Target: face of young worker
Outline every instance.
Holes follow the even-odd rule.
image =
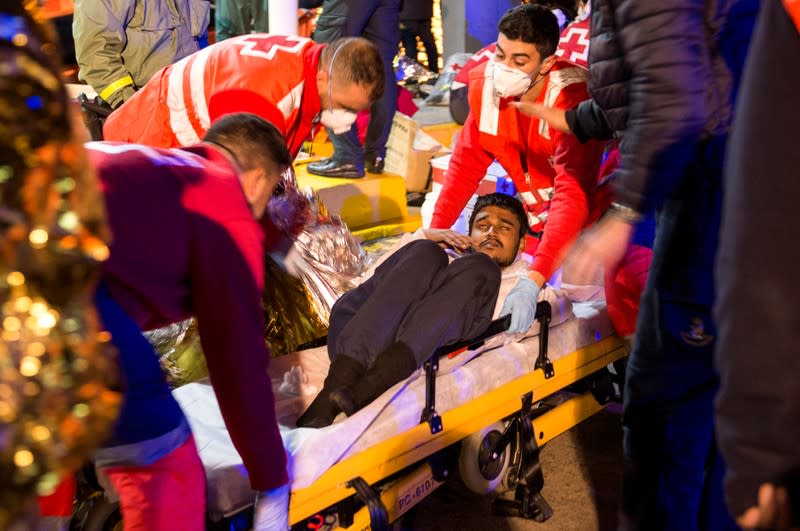
[[[534,44],[525,42],[521,40],[510,40],[501,32],[496,43],[494,78],[495,89],[501,96],[506,97],[522,96],[532,86],[542,79],[551,69],[555,60],[555,55],[543,59]]]
[[[524,249],[525,241],[520,236],[520,221],[514,213],[502,207],[492,205],[483,208],[476,216],[472,225],[470,235],[476,242],[478,251],[488,255],[501,267],[506,267],[512,264],[520,252]]]

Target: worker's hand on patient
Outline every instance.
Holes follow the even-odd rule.
[[[737,524],[745,529],[768,529],[780,531],[798,529],[792,526],[792,516],[791,505],[787,489],[783,487],[777,487],[771,484],[765,483],[760,486],[758,494],[758,505],[750,508],[737,519]]]
[[[512,289],[506,298],[500,313],[501,316],[511,313],[511,322],[507,332],[512,333],[523,333],[529,330],[534,321],[538,297],[540,288],[536,283],[526,276],[522,276],[517,283]]]
[[[253,531],[261,531],[289,530],[288,513],[290,490],[290,485],[287,484],[280,487],[259,493],[256,500]]]
[[[546,121],[551,128],[563,133],[571,133],[571,131],[565,117],[565,110],[546,106],[538,103],[522,102],[511,102],[510,105],[518,109],[522,114],[542,120]]]
[[[448,247],[455,249],[463,253],[474,246],[475,242],[470,237],[448,229],[424,229],[423,231],[427,239],[439,244],[443,244]]]
[[[605,217],[576,244],[572,253],[574,257],[572,263],[574,277],[584,279],[595,278],[599,272],[600,268],[604,267],[608,271],[616,267],[624,257],[633,232],[633,226],[626,222],[611,215]]]

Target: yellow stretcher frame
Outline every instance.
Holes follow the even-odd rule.
[[[409,430],[335,464],[309,487],[293,491],[290,502],[289,519],[292,525],[323,511],[356,492],[345,483],[359,476],[372,485],[418,462],[476,432],[515,413],[520,407],[520,397],[532,390],[534,401],[539,401],[602,369],[607,365],[628,355],[629,347],[620,337],[612,336],[588,345],[554,361],[555,375],[547,380],[541,370],[532,371],[478,398],[442,414],[444,430],[432,435],[428,423],[422,423]],[[567,401],[532,421],[539,445],[568,430],[604,408],[588,393]],[[381,498],[388,511],[390,523],[413,506],[399,508],[399,492],[410,482],[401,480],[382,490]],[[370,529],[369,515],[366,507],[355,514],[354,523],[346,529]],[[422,465],[411,472],[411,484],[431,473],[428,465]]]

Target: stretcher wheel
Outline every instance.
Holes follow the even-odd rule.
[[[502,437],[503,429],[503,424],[498,422],[488,426],[481,430],[469,436],[462,441],[461,450],[459,456],[459,471],[462,482],[472,491],[479,494],[487,494],[502,488],[502,483],[508,471],[511,450],[508,446],[496,459],[492,459],[490,448]]]

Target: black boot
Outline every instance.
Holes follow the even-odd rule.
[[[366,369],[357,361],[352,358],[340,355],[333,360],[321,391],[303,414],[297,419],[297,427],[321,428],[332,424],[334,419],[341,411],[337,405],[330,400],[330,393],[337,389],[355,384],[364,376]]]
[[[409,377],[417,367],[417,362],[411,350],[405,345],[401,343],[395,343],[377,357],[373,365],[362,378],[350,386],[335,390],[330,395],[330,401],[336,404],[341,411],[350,416],[370,403],[395,384]]]
[[[308,173],[327,177],[356,179],[364,176],[364,169],[363,164],[351,163],[345,163],[332,157],[311,163],[307,167]]]
[[[377,174],[382,174],[384,170],[385,162],[384,157],[373,154],[365,154],[365,170],[370,173]]]

